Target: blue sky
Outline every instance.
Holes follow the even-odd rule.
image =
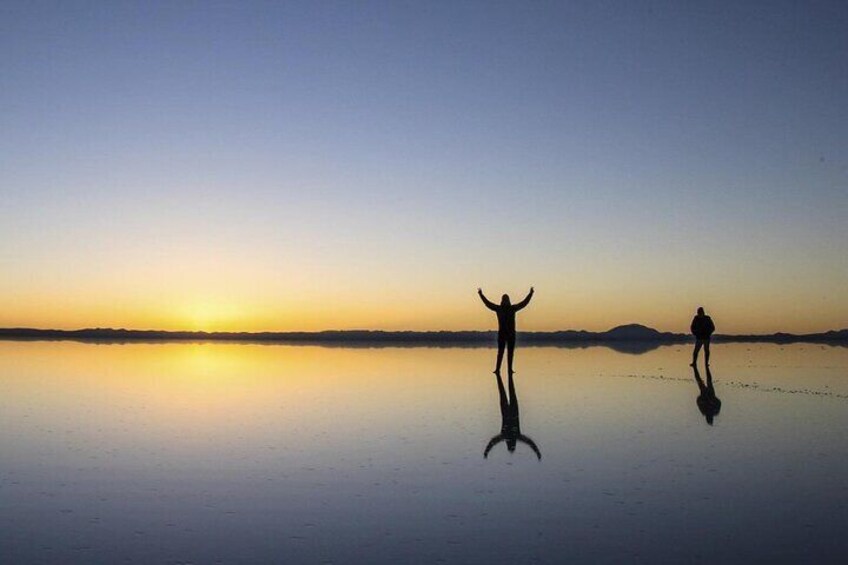
[[[703,301],[738,331],[809,330],[848,325],[848,261],[843,250],[848,212],[848,5],[838,2],[716,2],[698,6],[678,2],[426,3],[5,2],[0,9],[0,237],[0,290],[9,303],[0,325],[105,325],[274,329],[335,327],[474,328],[490,322],[473,301],[475,287],[518,293],[535,284],[540,306],[526,315],[527,328],[604,327],[636,320],[673,330]],[[189,322],[182,311],[208,311]]]

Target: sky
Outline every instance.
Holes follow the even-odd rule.
[[[721,333],[818,331],[848,327],[848,4],[844,2],[78,2],[3,1],[0,12],[0,327],[110,327],[207,330],[488,329],[496,322],[475,296],[479,286],[494,300],[508,292],[516,302],[534,285],[537,295],[519,317],[520,330],[603,329],[634,321],[667,331],[686,331],[696,307],[704,305]]]

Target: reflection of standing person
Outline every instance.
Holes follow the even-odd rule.
[[[714,324],[710,316],[705,315],[704,308],[699,306],[696,316],[693,319],[690,328],[692,333],[696,339],[691,366],[696,366],[698,354],[703,345],[705,355],[705,365],[708,366],[710,358],[710,342],[711,336],[715,330]]]
[[[714,417],[718,415],[721,409],[721,401],[716,396],[711,372],[709,366],[706,367],[707,380],[706,385],[700,375],[697,366],[693,365],[694,377],[699,387],[700,393],[696,401],[698,407],[709,425],[713,425]]]
[[[502,420],[501,432],[490,440],[484,451],[484,458],[486,458],[493,447],[502,441],[505,441],[509,452],[514,452],[518,441],[525,442],[541,460],[541,452],[533,440],[526,436],[521,434],[520,427],[518,401],[512,373],[508,375],[509,398],[507,395],[500,373],[496,372]]]
[[[498,351],[495,372],[499,374],[505,346],[507,347],[508,372],[513,374],[513,362],[516,334],[515,313],[528,305],[534,293],[532,286],[529,292],[525,299],[515,305],[511,305],[510,298],[507,294],[502,295],[502,299],[500,305],[496,305],[487,299],[480,288],[478,288],[478,294],[485,305],[491,310],[496,312],[498,320]]]

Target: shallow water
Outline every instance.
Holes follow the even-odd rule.
[[[513,386],[520,405],[520,432],[539,449],[540,460],[527,442],[498,442],[484,458],[484,450],[503,424],[493,349],[431,348],[336,348],[221,343],[100,345],[69,342],[0,342],[0,560],[4,563],[468,563],[583,562],[841,562],[848,547],[848,348],[807,345],[730,344],[713,346],[712,378],[721,405],[710,426],[696,401],[700,392],[688,363],[689,347],[669,345],[636,356],[602,347],[519,349]]]

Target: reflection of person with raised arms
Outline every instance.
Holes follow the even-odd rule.
[[[499,374],[505,346],[507,350],[508,373],[513,374],[513,362],[516,334],[515,313],[528,305],[534,293],[532,286],[529,292],[525,299],[514,305],[510,303],[510,297],[506,294],[502,295],[502,299],[500,305],[495,304],[487,299],[480,288],[478,288],[478,294],[486,307],[495,312],[496,312],[498,320],[498,351],[495,372]]]
[[[489,441],[484,451],[484,458],[486,458],[493,447],[504,440],[510,453],[514,452],[519,441],[524,443],[530,447],[539,459],[541,459],[541,453],[534,441],[521,433],[520,428],[518,399],[515,390],[513,376],[511,372],[508,376],[509,398],[507,395],[500,373],[496,372],[502,420],[501,432]]]

